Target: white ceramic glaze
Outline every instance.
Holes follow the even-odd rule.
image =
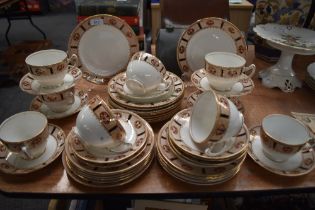
[[[312,79],[313,80],[315,80],[315,62],[310,64],[309,64],[307,68],[307,71],[309,75]]]
[[[64,78],[67,73],[67,67],[70,62],[73,62],[73,64],[76,68],[77,62],[77,56],[72,54],[69,60],[65,51],[53,49],[48,50],[43,50],[35,52],[29,55],[25,60],[26,64],[27,64],[31,74],[33,78],[37,80],[42,86],[48,88],[58,86],[62,84]]]
[[[299,121],[289,116],[280,114],[273,114],[265,117],[262,121],[262,129],[266,136],[262,136],[263,142],[262,140],[263,151],[266,156],[272,160],[280,162],[285,161],[297,152],[307,143],[310,138],[309,132],[305,126]],[[272,144],[272,146],[269,145]]]
[[[99,25],[95,26],[84,33],[80,40],[78,47],[79,51],[78,54],[82,63],[86,69],[97,75],[104,76],[109,76],[114,74],[126,66],[127,61],[128,62],[130,54],[130,48],[129,43],[124,34],[118,29],[110,25]]]
[[[227,108],[228,106],[229,111],[228,115],[222,116],[222,109],[220,108],[218,99],[213,91],[208,91],[200,94],[198,98],[193,106],[192,112],[190,120],[190,133],[193,139],[197,143],[205,143],[211,136],[215,128],[219,128],[224,125],[223,136],[218,140],[223,140],[228,139],[236,135],[241,129],[244,121],[242,113],[238,111],[236,107],[229,99],[225,98],[228,103]],[[226,123],[220,120],[224,119],[228,121],[227,125],[223,124]]]
[[[253,64],[248,67],[245,66],[246,60],[242,57],[234,53],[226,52],[213,52],[205,55],[205,60],[206,64],[205,69],[207,76],[208,81],[214,89],[221,91],[226,91],[231,90],[235,83],[241,79],[243,73],[250,77],[254,74],[255,70],[255,65]]]
[[[39,112],[31,111],[27,111],[18,113],[6,119],[0,126],[0,139],[7,148],[11,151],[17,153],[21,157],[25,159],[34,159],[40,156],[45,150],[47,141],[48,133],[48,122],[46,116]]]

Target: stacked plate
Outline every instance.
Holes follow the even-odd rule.
[[[307,71],[305,77],[305,81],[308,86],[312,89],[315,90],[315,63],[310,64],[307,68]]]
[[[112,110],[124,127],[126,126],[132,127],[134,141],[131,148],[127,152],[121,153],[92,154],[88,152],[82,144],[78,136],[75,133],[73,128],[66,139],[65,150],[63,154],[63,164],[68,175],[74,180],[84,185],[94,187],[113,187],[126,184],[134,180],[142,174],[150,165],[154,157],[154,134],[152,129],[148,123],[136,114],[125,110],[119,110],[116,109]]]
[[[212,185],[224,182],[230,179],[237,174],[246,156],[249,139],[249,133],[247,128],[244,123],[242,130],[234,138],[227,151],[219,155],[213,156],[208,156],[203,148],[198,146],[192,141],[189,132],[189,122],[191,110],[189,109],[184,109],[178,113],[166,124],[162,127],[158,135],[157,142],[158,159],[162,167],[171,175],[178,179],[188,183],[199,185]]]
[[[177,76],[171,72],[167,72],[167,76],[163,79],[172,81],[172,84],[167,93],[163,93],[159,96],[152,94],[147,96],[143,96],[138,99],[125,97],[128,95],[124,93],[125,89],[124,89],[126,81],[126,73],[121,73],[117,75],[110,80],[108,84],[108,92],[109,96],[108,103],[114,108],[122,109],[126,109],[131,111],[137,114],[149,122],[158,122],[169,119],[171,117],[180,110],[181,100],[184,95],[184,84],[182,80]],[[158,98],[160,100],[154,100],[154,97]]]

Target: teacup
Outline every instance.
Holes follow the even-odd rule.
[[[148,53],[142,52],[138,52],[133,55],[127,67],[126,74],[127,79],[126,84],[127,88],[135,95],[144,95],[150,93],[155,90],[160,90],[162,91],[167,89],[170,85],[169,83],[165,82],[163,78],[165,77],[166,71],[165,67],[159,59],[152,55]]]
[[[25,61],[30,72],[33,78],[39,82],[42,87],[48,87],[46,88],[55,87],[63,84],[63,81],[67,71],[69,63],[71,63],[76,68],[78,59],[74,53],[70,58],[67,57],[67,53],[61,50],[53,49],[43,50],[35,52],[26,57]]]
[[[31,160],[37,158],[42,155],[45,151],[47,143],[47,139],[49,134],[47,117],[39,112],[31,111],[27,111],[25,112],[21,112],[14,115],[5,120],[0,126],[0,140],[7,148],[10,151],[17,154],[20,157],[27,160]]]
[[[272,114],[263,118],[262,122],[261,131],[261,139],[263,152],[267,158],[277,162],[283,162],[287,160],[302,149],[303,146],[310,140],[310,136],[308,131],[306,127],[299,121],[289,116],[280,114]]]
[[[201,94],[200,94],[193,107],[192,110],[189,127],[191,136],[193,141],[198,144],[207,144],[209,148],[207,154],[212,155],[216,155],[222,153],[228,149],[228,145],[230,145],[231,138],[240,132],[244,122],[243,116],[232,102],[224,96],[218,95],[213,91],[207,91]]]
[[[61,92],[44,95],[41,95],[40,97],[44,104],[52,111],[56,113],[66,112],[65,111],[69,109],[70,109],[73,104],[75,100],[75,89],[74,84],[73,86]]]
[[[247,76],[252,77],[255,72],[256,67],[255,67],[254,63],[247,67],[245,66],[246,60],[242,57],[234,53],[226,52],[214,52],[206,54],[205,59],[205,69],[207,76],[208,81],[213,88],[222,91],[227,91],[232,89],[233,85],[241,79],[242,74],[246,74]]]
[[[84,106],[77,116],[75,133],[78,135],[80,140],[87,150],[92,154],[101,153],[105,154],[111,152],[117,153],[121,153],[125,152],[130,149],[130,145],[125,144],[124,140],[125,140],[126,133],[123,127],[119,121],[108,106],[99,96],[96,96],[89,101],[88,105]]]

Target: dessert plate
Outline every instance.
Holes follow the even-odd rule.
[[[304,175],[312,171],[315,165],[314,162],[315,161],[314,152],[312,148],[308,143],[303,147],[301,151],[295,154],[286,161],[284,162],[276,162],[271,160],[264,155],[262,148],[260,134],[260,125],[250,129],[250,139],[248,153],[251,158],[258,164],[269,171],[276,174],[284,176],[291,176],[291,177]]]
[[[42,113],[49,119],[58,119],[67,117],[76,113],[80,111],[83,106],[87,103],[88,99],[88,94],[85,92],[81,90],[81,91],[76,90],[75,93],[75,97],[74,95],[75,100],[71,107],[67,110],[65,112],[57,113],[50,110],[42,101],[39,96],[36,96],[32,101],[30,106],[30,110],[33,111],[37,111]]]
[[[191,111],[190,109],[184,109],[176,114],[172,119],[169,124],[169,133],[170,141],[182,152],[197,159],[208,161],[225,161],[232,158],[236,157],[246,150],[248,145],[249,137],[249,133],[245,123],[239,133],[231,140],[228,144],[229,149],[225,152],[219,155],[215,156],[208,156],[205,152],[205,145],[201,146],[195,143],[192,139],[190,135],[189,127],[189,123]]]
[[[38,81],[33,78],[30,73],[28,73],[22,77],[22,78],[19,85],[22,91],[26,92],[33,95],[45,95],[49,94],[63,91],[69,88],[74,85],[75,82],[81,78],[82,74],[81,70],[79,68],[71,66],[68,66],[69,69],[67,74],[66,74],[64,78],[64,82],[62,85],[54,87],[55,88],[49,88],[41,87],[41,86]]]
[[[170,86],[166,90],[160,91],[162,90],[157,90],[146,95],[142,96],[137,96],[133,95],[132,91],[130,91],[126,85],[126,74],[120,74],[117,78],[115,87],[119,95],[126,100],[129,101],[142,104],[148,103],[152,103],[164,100],[171,96],[172,95],[174,91],[174,87],[172,77],[168,75],[168,76],[165,77],[164,82],[170,84]]]
[[[59,127],[53,124],[49,124],[49,129],[50,135],[49,135],[45,152],[39,157],[33,160],[26,160],[7,150],[7,148],[0,142],[0,171],[9,174],[25,174],[30,173],[45,167],[57,158],[62,152],[64,148],[65,134],[63,130]]]
[[[139,51],[139,46],[138,39],[131,27],[123,20],[115,16],[104,14],[100,14],[89,17],[80,22],[71,33],[68,43],[68,53],[77,55],[79,59],[79,63],[78,65],[84,73],[84,78],[95,83],[102,83],[115,74],[125,69],[131,56],[136,52]]]
[[[121,161],[132,156],[140,150],[145,144],[149,135],[150,135],[150,130],[147,129],[146,122],[140,117],[132,112],[124,110],[118,110],[112,109],[113,112],[119,120],[124,128],[126,132],[126,138],[125,143],[129,143],[133,145],[127,152],[123,153],[110,153],[102,154],[96,151],[95,154],[92,154],[86,150],[84,146],[77,135],[71,135],[68,142],[70,146],[73,150],[73,152],[78,158],[88,162],[97,163],[113,163]]]
[[[177,61],[180,68],[183,73],[188,73],[188,75],[199,69],[204,67],[204,58],[207,53],[218,51],[235,53],[245,58],[247,53],[247,47],[246,43],[245,38],[241,32],[236,26],[229,22],[223,19],[215,17],[209,17],[197,21],[191,25],[184,31],[179,40],[177,47]]]
[[[217,93],[228,97],[237,97],[245,95],[250,94],[254,88],[254,84],[253,80],[249,77],[243,73],[241,79],[233,85],[232,89],[228,91],[223,91],[217,90],[212,88],[207,78],[205,70],[203,68],[194,72],[191,76],[191,80],[195,87],[202,91],[213,90]]]

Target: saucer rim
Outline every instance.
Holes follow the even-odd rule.
[[[299,173],[289,173],[293,170],[285,170],[275,169],[265,165],[254,153],[252,148],[252,144],[255,139],[254,137],[258,135],[258,134],[255,130],[255,134],[253,134],[253,130],[254,130],[258,128],[262,125],[256,125],[258,126],[253,126],[253,127],[249,129],[250,137],[248,148],[247,152],[248,154],[254,162],[263,168],[272,173],[275,174],[282,176],[291,177],[296,177],[308,174],[309,173],[315,168],[315,153],[311,146],[309,150],[307,150],[307,153],[312,153],[313,160],[312,167],[311,167],[303,172]],[[307,143],[302,149],[310,145]],[[299,151],[299,153],[302,153],[302,151]]]
[[[48,123],[49,128],[52,128],[52,134],[51,131],[49,135],[53,137],[53,138],[57,143],[56,149],[52,156],[49,157],[45,162],[38,164],[38,165],[31,168],[17,168],[14,166],[14,170],[6,171],[1,168],[0,169],[1,172],[7,174],[17,175],[22,174],[28,174],[44,168],[50,164],[59,157],[62,152],[63,152],[65,144],[65,137],[66,139],[65,132],[60,127],[54,124]],[[4,161],[10,152],[6,149],[6,154],[4,158]],[[60,133],[61,131],[60,139],[56,137],[57,133]],[[10,166],[13,166],[7,161],[4,162]],[[56,132],[56,128],[57,130],[59,132]],[[1,141],[0,144],[1,145],[2,145]]]

